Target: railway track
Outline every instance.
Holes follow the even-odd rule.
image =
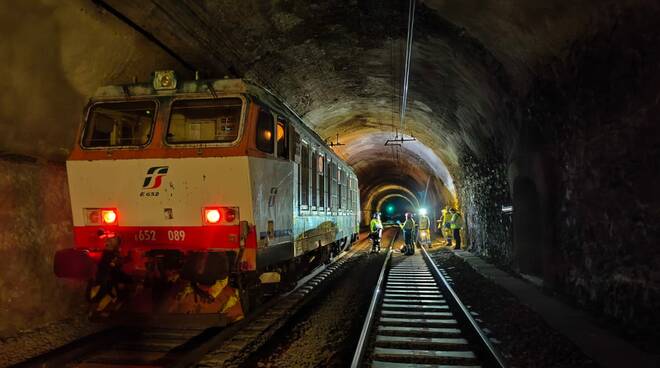
[[[292,316],[308,302],[325,289],[333,278],[338,277],[341,272],[359,252],[368,249],[370,243],[365,240],[354,245],[353,248],[337,256],[330,264],[319,267],[298,282],[297,286],[292,291],[269,300],[244,320],[224,328],[214,327],[171,327],[167,326],[149,327],[132,326],[128,327],[114,327],[80,339],[52,351],[19,364],[14,367],[73,367],[88,368],[111,367],[164,367],[217,366],[228,367],[239,366],[241,362],[266,342]]]
[[[351,365],[352,368],[365,367],[382,368],[439,367],[507,367],[506,363],[477,324],[441,272],[423,247],[412,256],[394,255],[391,246],[381,272]]]

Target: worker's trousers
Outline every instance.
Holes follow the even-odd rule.
[[[461,244],[460,229],[453,229],[453,238],[454,238],[456,243],[455,245],[455,249],[461,249]]]
[[[414,254],[414,246],[413,231],[411,230],[405,230],[404,228],[403,232],[404,238],[404,242],[406,246],[406,250],[405,253],[410,255]]]

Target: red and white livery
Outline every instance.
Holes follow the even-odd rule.
[[[130,307],[140,311],[193,312],[241,315],[249,300],[264,284],[275,285],[292,284],[305,271],[342,250],[357,239],[359,212],[358,184],[354,173],[295,113],[268,91],[244,80],[230,79],[178,82],[172,71],[155,72],[153,83],[100,88],[87,107],[78,141],[67,162],[67,167],[73,220],[74,248],[58,252],[55,258],[55,271],[58,276],[89,280],[88,295],[98,313]]]

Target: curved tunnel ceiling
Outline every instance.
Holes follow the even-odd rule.
[[[406,30],[407,2],[360,0],[354,2],[276,1],[247,0],[235,3],[191,0],[130,3],[118,0],[104,2],[168,47],[177,56],[207,76],[233,75],[249,78],[271,89],[303,116],[320,135],[334,142],[338,133],[341,144],[334,149],[355,168],[361,182],[361,197],[363,201],[379,186],[390,184],[402,185],[413,192],[430,191],[439,200],[449,202],[455,199],[462,155],[487,156],[495,145],[512,142],[519,128],[509,114],[516,98],[525,95],[537,66],[550,59],[563,57],[568,42],[593,31],[593,24],[605,25],[609,22],[607,6],[630,7],[639,4],[644,0],[587,0],[578,2],[511,0],[503,2],[427,0],[418,2],[410,79],[409,110],[402,130],[408,137],[414,136],[418,141],[404,143],[396,156],[396,149],[382,145],[393,136],[398,124],[403,46]]]

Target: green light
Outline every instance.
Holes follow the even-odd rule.
[[[393,205],[389,205],[387,208],[387,212],[389,213],[393,213],[394,211],[394,207]]]

